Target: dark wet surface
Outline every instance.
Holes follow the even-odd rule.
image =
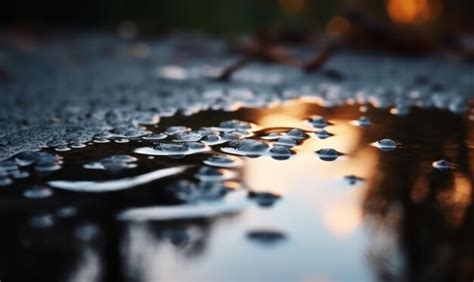
[[[2,163],[0,174],[0,215],[4,227],[1,232],[0,279],[4,281],[103,281],[355,281],[470,281],[474,276],[474,211],[473,207],[474,121],[469,119],[473,112],[457,115],[446,111],[413,109],[406,115],[395,115],[384,109],[354,105],[326,108],[305,102],[291,101],[281,105],[266,109],[239,109],[233,112],[203,111],[191,116],[178,115],[162,119],[156,125],[112,130],[91,140],[47,148],[41,153],[24,153]]]

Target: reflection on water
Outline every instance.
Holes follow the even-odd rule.
[[[0,280],[73,281],[432,281],[471,281],[474,276],[473,211],[474,122],[447,112],[415,109],[407,116],[394,116],[386,110],[365,107],[362,114],[356,105],[327,108],[300,101],[292,101],[280,106],[264,109],[241,109],[231,112],[204,111],[189,117],[179,115],[161,119],[160,124],[146,126],[154,135],[130,138],[130,142],[89,143],[87,147],[58,152],[45,150],[60,156],[29,153],[17,157],[21,164],[3,163],[5,180],[12,178],[13,184],[2,187],[0,200],[1,218],[7,228],[0,234]],[[388,137],[397,143],[394,151],[386,151],[370,145]],[[323,160],[316,152],[326,147],[341,152],[334,161]],[[35,172],[34,167],[45,160],[61,169],[44,173]],[[447,159],[451,169],[443,170],[433,168],[433,161]],[[16,180],[12,167],[20,173],[27,172],[32,176]],[[23,195],[38,195],[49,190],[48,197],[27,197]],[[233,121],[221,123],[233,119],[248,121],[252,124]],[[330,133],[321,139],[321,129]]]

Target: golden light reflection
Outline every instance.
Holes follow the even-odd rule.
[[[347,33],[351,30],[351,25],[349,21],[344,17],[340,16],[336,16],[332,18],[331,18],[326,27],[326,32],[331,35],[338,36],[343,35]]]
[[[334,235],[341,237],[345,237],[349,235],[355,231],[362,221],[362,214],[358,205],[352,201],[341,201],[330,206],[325,209],[323,215],[323,220],[325,224]]]
[[[404,24],[426,23],[435,19],[441,14],[442,8],[442,4],[440,0],[388,0],[386,7],[387,12],[389,16],[394,22]]]
[[[451,223],[453,227],[456,227],[463,223],[465,214],[467,209],[471,203],[472,195],[472,189],[470,180],[464,175],[456,173],[454,180],[454,186],[452,189],[440,191],[437,195],[437,199],[445,210],[444,214],[447,220],[447,222]]]
[[[314,217],[320,219],[327,231],[338,238],[347,237],[357,230],[363,220],[360,205],[361,198],[366,186],[348,187],[342,178],[346,174],[353,174],[365,178],[369,178],[376,173],[377,156],[376,151],[361,144],[362,132],[359,128],[350,124],[350,119],[333,119],[341,114],[338,110],[328,109],[322,114],[333,124],[326,129],[336,135],[323,141],[312,136],[294,149],[298,153],[292,158],[285,161],[276,161],[267,157],[262,157],[254,159],[246,159],[242,174],[244,182],[251,189],[259,191],[270,191],[274,193],[283,195],[285,199],[296,198],[308,204],[314,212]],[[304,123],[304,119],[312,114],[311,105],[299,102],[288,106],[278,108],[272,113],[255,117],[254,121],[263,128],[282,127],[294,127],[302,129],[316,130]],[[323,147],[333,148],[346,154],[348,154],[333,162],[326,162],[321,160],[316,156],[315,151]]]

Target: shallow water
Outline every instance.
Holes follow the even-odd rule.
[[[327,108],[300,101],[291,102],[265,109],[242,108],[232,112],[205,111],[189,116],[179,115],[161,119],[157,125],[147,125],[127,136],[103,136],[85,143],[46,149],[40,159],[23,154],[3,163],[0,173],[0,214],[5,227],[1,232],[0,279],[10,280],[135,281],[402,281],[435,281],[472,279],[474,266],[473,229],[474,120],[472,111],[463,116],[444,111],[414,109],[407,115],[394,115],[388,110],[356,105]]]

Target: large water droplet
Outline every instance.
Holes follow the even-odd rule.
[[[289,158],[292,154],[290,150],[287,146],[275,145],[270,149],[270,154],[272,158],[279,160],[285,160]]]

